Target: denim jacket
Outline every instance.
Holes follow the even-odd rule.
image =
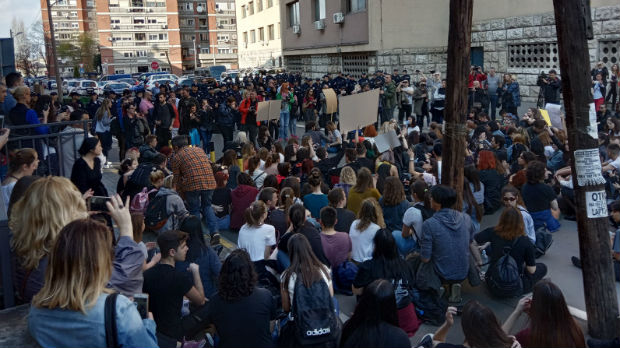
[[[31,307],[28,322],[29,331],[36,341],[43,347],[107,347],[106,342],[104,313],[105,299],[109,295],[102,293],[93,307],[87,310],[86,314],[77,311]],[[158,347],[156,336],[156,323],[150,319],[141,319],[134,303],[124,296],[119,294],[116,303],[116,320],[118,344],[122,347]]]

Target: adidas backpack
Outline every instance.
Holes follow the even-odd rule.
[[[308,289],[298,275],[295,285],[291,312],[294,319],[295,327],[295,335],[298,343],[304,346],[326,343],[339,337],[339,329],[338,320],[335,313],[334,304],[329,291],[327,284],[322,280],[314,282]]]

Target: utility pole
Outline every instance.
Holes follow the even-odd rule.
[[[571,166],[577,211],[577,222],[585,299],[589,335],[603,339],[610,339],[617,337],[620,327],[618,320],[619,315],[611,256],[604,180],[601,174],[601,165],[598,150],[598,140],[596,118],[591,90],[592,80],[589,71],[590,65],[587,32],[591,22],[588,0],[553,0],[554,6],[562,81],[562,88],[566,113],[566,123],[572,160]]]
[[[460,211],[462,203],[462,196],[464,177],[464,163],[467,131],[466,126],[467,102],[467,80],[470,64],[471,36],[473,5],[473,0],[450,0],[449,34],[448,43],[446,100],[445,117],[445,130],[443,139],[442,158],[442,168],[441,183],[450,186],[456,190],[458,197],[455,209]]]
[[[58,98],[61,100],[63,99],[62,86],[62,81],[59,70],[58,63],[56,46],[52,16],[51,11],[51,7],[50,0],[46,0],[48,21],[50,30],[50,34],[51,48],[52,49],[51,56],[53,62],[55,78],[57,83]]]

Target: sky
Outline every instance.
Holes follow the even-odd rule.
[[[0,38],[8,38],[11,24],[13,18],[22,19],[26,28],[30,27],[35,22],[41,18],[40,0],[0,0],[0,8],[3,12],[0,22]]]

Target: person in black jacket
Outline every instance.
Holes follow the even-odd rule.
[[[541,88],[544,97],[545,103],[560,104],[561,85],[561,81],[559,77],[557,77],[557,73],[554,69],[550,69],[548,73],[548,77],[545,78],[539,77],[537,84]]]
[[[202,143],[202,147],[205,153],[209,154],[209,144],[211,141],[212,136],[213,128],[215,124],[215,113],[213,109],[209,104],[207,99],[202,99],[202,109],[198,112],[200,123],[199,128],[199,132]]]
[[[164,146],[168,146],[171,139],[171,134],[172,122],[175,116],[174,109],[172,105],[166,101],[166,95],[163,93],[158,93],[157,98],[158,102],[154,105],[153,114],[153,119],[155,120],[157,141],[157,147],[158,149]]]

